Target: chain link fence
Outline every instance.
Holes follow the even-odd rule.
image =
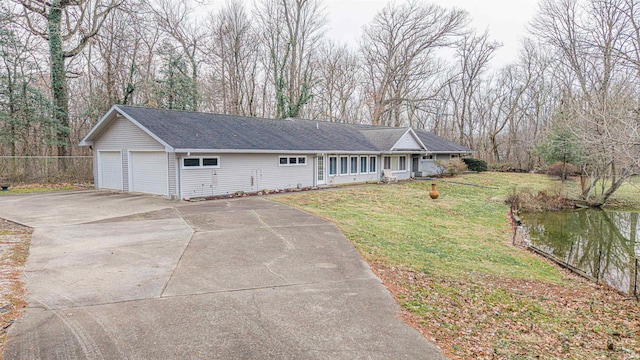
[[[22,184],[44,184],[67,183],[77,184],[82,183],[93,183],[93,156],[68,156],[64,157],[54,156],[0,156],[0,183],[15,185]]]

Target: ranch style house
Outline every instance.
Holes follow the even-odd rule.
[[[80,142],[80,146],[91,146],[93,150],[95,188],[154,194],[180,199],[224,195],[239,192],[251,192],[353,183],[378,182],[382,180],[384,170],[400,180],[418,176],[427,176],[437,172],[437,160],[448,160],[472,154],[472,150],[423,130],[407,127],[399,128],[318,121],[293,118],[280,120],[230,115],[116,105],[111,108]]]

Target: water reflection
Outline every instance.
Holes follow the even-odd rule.
[[[585,210],[556,212],[521,214],[522,221],[529,234],[528,239],[530,245],[585,272],[597,280],[605,283],[625,293],[633,294],[635,288],[637,294],[637,263],[640,256],[640,246],[637,235],[639,228],[638,220],[639,212],[614,212],[595,209],[583,209]]]

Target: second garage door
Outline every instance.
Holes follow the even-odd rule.
[[[132,151],[130,154],[130,191],[135,192],[164,195],[166,196],[168,192],[168,175],[167,156],[166,152],[138,152]]]

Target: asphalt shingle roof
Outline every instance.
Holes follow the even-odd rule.
[[[425,130],[418,129],[414,129],[414,130],[427,149],[432,152],[473,152],[473,150],[461,145],[438,136],[429,132]]]
[[[184,111],[118,105],[117,108],[175,149],[230,150],[319,151],[372,152],[389,151],[405,132],[408,128],[396,128],[317,121],[300,119],[290,119],[280,120],[251,117]],[[415,130],[420,139],[430,151],[470,152],[472,150],[422,130]]]

